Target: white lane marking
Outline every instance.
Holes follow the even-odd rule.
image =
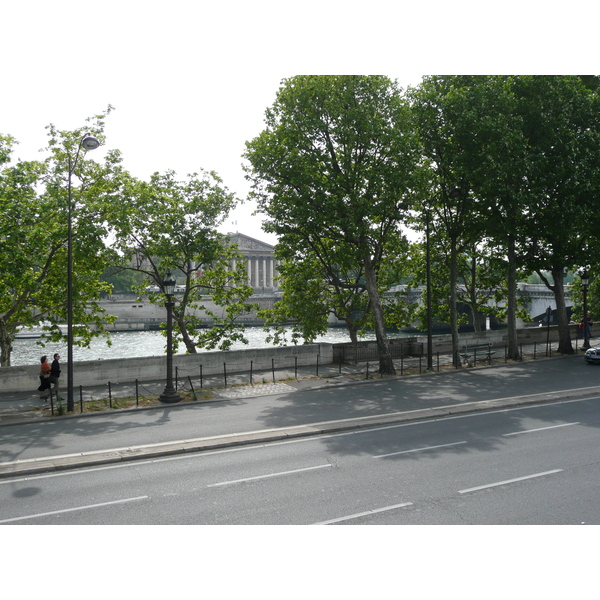
[[[538,428],[533,429],[514,432],[503,434],[506,438],[508,436],[512,436],[541,431],[558,428],[575,425],[579,425],[579,422],[572,422],[574,423],[569,423],[557,425]]]
[[[512,479],[493,483],[475,487],[461,490],[457,493],[463,494],[484,489],[500,486],[521,481],[544,476],[561,472],[564,470],[560,469],[556,469],[554,470],[548,471],[530,475]]]
[[[313,525],[326,525],[345,521],[359,518],[371,515],[382,512],[389,511],[413,505],[412,501],[399,504],[371,510],[360,513],[355,514],[337,518],[316,523]]]
[[[375,455],[371,458],[381,458],[398,455],[418,452],[442,448],[450,447],[467,443],[467,441],[461,441],[459,442],[425,447],[396,452],[382,455]]]
[[[148,496],[139,496],[141,497],[136,497],[113,501],[65,509],[30,515],[0,520],[0,523],[5,523],[42,517],[52,515],[71,512],[96,508],[105,506],[137,501],[145,499],[148,499]]]
[[[207,485],[207,487],[213,487],[229,485],[245,482],[258,480],[262,479],[275,477],[288,475],[306,471],[325,468],[329,468],[333,465],[327,464],[293,470],[252,477],[235,480],[221,482]]]

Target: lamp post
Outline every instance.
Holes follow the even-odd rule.
[[[179,402],[181,398],[174,388],[173,383],[172,370],[172,310],[174,306],[173,298],[175,289],[176,282],[171,276],[168,270],[166,278],[163,282],[163,289],[167,299],[166,305],[167,313],[167,376],[166,385],[163,393],[159,396],[159,400],[164,403],[174,403]]]
[[[67,337],[67,411],[74,411],[73,384],[73,265],[72,242],[72,177],[78,162],[81,150],[85,152],[98,148],[100,144],[99,140],[88,132],[83,136],[78,145],[77,152],[73,161],[69,152],[68,157],[69,162],[68,181],[68,221],[67,244]]]
[[[427,371],[433,371],[433,359],[432,336],[432,309],[431,286],[431,269],[430,246],[430,214],[428,210],[426,213],[426,280],[427,302]]]
[[[589,281],[589,275],[587,269],[584,268],[580,275],[583,293],[583,320],[584,342],[582,347],[585,351],[590,348],[589,337],[588,314],[587,307],[587,297]]]
[[[546,356],[550,355],[549,354],[549,347],[550,325],[550,321],[552,310],[550,306],[548,306],[546,310],[547,333],[546,352]]]

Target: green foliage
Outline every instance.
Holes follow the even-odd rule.
[[[119,264],[121,270],[134,272],[138,275],[137,293],[145,293],[147,285],[157,286],[163,293],[149,295],[149,302],[164,305],[165,299],[163,282],[168,270],[176,277],[178,285],[184,285],[184,290],[173,310],[175,335],[174,347],[183,342],[188,352],[196,352],[198,347],[228,349],[234,341],[246,341],[243,335],[243,326],[237,323],[238,317],[254,308],[247,302],[253,291],[246,283],[247,275],[242,262],[232,269],[232,259],[241,257],[227,238],[216,231],[236,202],[235,196],[224,187],[220,178],[213,171],[190,175],[184,180],[178,180],[173,170],[163,174],[155,173],[148,182],[129,180],[124,191],[128,202],[105,206],[107,217],[113,227],[114,242],[112,247],[120,257]],[[223,312],[207,311],[204,301],[207,295],[219,306],[224,308]],[[200,329],[205,324],[198,314],[204,310],[214,321],[215,327]]]
[[[252,185],[251,196],[267,216],[263,229],[280,235],[278,247],[287,265],[283,269],[305,269],[311,264],[320,269],[310,281],[325,275],[324,285],[330,286],[338,279],[338,290],[358,290],[356,279],[343,281],[335,272],[362,274],[370,311],[380,350],[380,372],[394,372],[385,332],[378,280],[379,272],[400,233],[399,226],[416,193],[420,160],[419,150],[409,108],[395,84],[383,76],[299,76],[284,80],[273,106],[266,111],[266,127],[259,136],[246,144],[247,173]],[[335,301],[327,309],[320,303],[315,312],[320,315],[345,305],[346,300],[336,291]],[[303,313],[293,309],[293,301],[284,301],[289,315],[296,319]]]
[[[0,137],[0,280],[0,365],[9,366],[13,337],[20,326],[30,326],[42,321],[46,324],[46,339],[55,342],[65,337],[57,324],[67,322],[67,270],[68,192],[69,172],[72,180],[73,304],[74,333],[77,344],[88,345],[93,337],[103,333],[103,323],[112,319],[97,305],[102,293],[111,289],[99,280],[99,276],[109,263],[110,255],[104,243],[107,230],[95,207],[98,199],[114,198],[122,175],[119,153],[110,153],[100,162],[95,162],[79,151],[79,144],[85,132],[89,131],[103,142],[104,120],[111,107],[106,112],[89,119],[87,127],[72,131],[61,131],[49,125],[48,157],[43,161],[19,162],[11,166],[10,159],[14,139],[9,136]]]

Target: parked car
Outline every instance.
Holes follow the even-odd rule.
[[[584,357],[587,363],[590,364],[600,363],[600,345],[595,347],[588,349],[585,353]]]

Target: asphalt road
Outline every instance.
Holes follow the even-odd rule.
[[[142,461],[0,481],[0,524],[343,524],[600,524],[600,432],[599,397],[439,419],[255,446]]]

